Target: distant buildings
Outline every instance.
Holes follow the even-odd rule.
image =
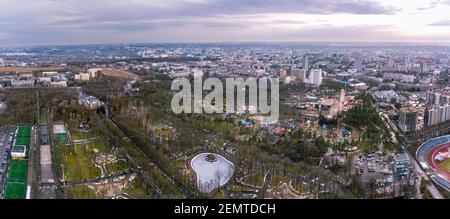
[[[450,121],[450,107],[449,103],[444,105],[434,105],[427,107],[426,111],[425,112],[425,122],[427,126],[432,126],[448,121]]]
[[[414,83],[416,79],[416,77],[417,76],[413,75],[398,73],[392,73],[388,72],[383,74],[383,81],[399,81],[403,83]]]
[[[11,80],[11,87],[16,88],[30,88],[34,87],[35,81],[34,79],[26,79],[22,80]]]
[[[58,75],[58,72],[54,71],[50,71],[52,72],[42,72],[42,76],[45,77],[50,77]]]
[[[450,103],[450,90],[440,89],[430,89],[432,90],[428,90],[426,96],[428,105],[440,105]]]
[[[74,75],[74,79],[78,81],[87,81],[93,79],[101,75],[102,69],[100,68],[90,68],[92,69],[88,69],[87,72],[82,72],[78,74]]]
[[[433,126],[450,120],[450,91],[442,89],[433,89],[428,91],[427,90],[426,99],[427,103],[427,107],[425,111],[425,126]]]
[[[389,103],[392,102],[396,102],[396,101],[399,96],[394,90],[389,90],[385,91],[375,91],[374,94],[375,98],[380,101],[383,102]]]
[[[293,82],[297,80],[297,77],[292,75],[290,76],[285,77],[283,83],[286,84],[291,84],[289,83]]]
[[[363,66],[363,62],[362,58],[358,57],[355,59],[354,66],[354,68],[359,71],[362,70]]]
[[[307,71],[306,69],[299,69],[295,68],[291,70],[291,75],[296,76],[298,80],[302,82],[306,79]]]
[[[426,73],[428,70],[427,61],[428,60],[424,59],[420,61],[420,73]]]
[[[304,57],[304,64],[303,68],[306,70],[309,70],[309,56],[307,53]]]
[[[92,69],[88,69],[87,72],[89,74],[90,78],[95,78],[99,76],[100,76],[101,72],[102,72],[102,68],[90,68]]]

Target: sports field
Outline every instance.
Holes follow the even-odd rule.
[[[440,163],[439,166],[444,170],[450,173],[450,159],[446,159],[446,160]]]
[[[31,125],[22,125],[18,127],[18,129],[17,136],[20,137],[30,137],[31,133]]]
[[[20,145],[24,146],[28,149],[30,145],[31,126],[32,125],[22,125],[18,127],[17,136],[16,135],[15,145]]]
[[[24,137],[17,136],[16,138],[15,145],[20,145],[28,147],[26,148],[28,149],[30,145],[30,137],[28,136],[22,136]]]
[[[11,163],[8,173],[7,182],[5,190],[5,194],[4,198],[7,199],[25,199],[26,197],[26,186],[28,166],[28,161],[26,160],[12,160]]]
[[[26,160],[12,160],[11,163],[8,173],[8,177],[7,182],[26,182],[27,177],[28,165],[28,161]]]
[[[24,183],[7,183],[6,186],[5,192],[4,199],[25,199],[26,197],[26,184]]]
[[[58,143],[67,143],[67,138],[65,133],[63,134],[55,134],[55,141]]]

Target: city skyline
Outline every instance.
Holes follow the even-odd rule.
[[[450,0],[410,1],[355,1],[351,0],[335,1],[286,0],[273,2],[264,0],[232,1],[213,0],[149,1],[136,0],[128,1],[103,1],[67,0],[63,1],[45,0],[2,0],[0,11],[0,46],[13,46],[117,43],[186,42],[355,42],[359,43],[378,42],[403,42],[450,43],[450,21],[447,15],[450,5]]]

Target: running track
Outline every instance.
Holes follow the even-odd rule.
[[[445,152],[447,148],[450,147],[450,142],[435,146],[437,147],[432,148],[428,152],[425,157],[426,162],[427,162],[430,167],[436,174],[437,175],[442,178],[448,182],[450,182],[450,172],[445,171],[445,170],[440,167],[438,161],[437,161],[434,159],[437,155],[440,152],[445,150]]]

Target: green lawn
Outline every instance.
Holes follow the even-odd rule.
[[[111,150],[107,144],[107,141],[99,141],[86,144],[82,144],[74,146],[72,145],[58,145],[57,150],[57,154],[59,162],[64,165],[65,177],[66,180],[73,180],[92,179],[100,176],[101,172],[99,168],[94,165],[94,159],[96,154],[102,152],[107,153]]]
[[[252,185],[257,186],[259,187],[263,185],[264,179],[265,174],[262,174],[261,171],[258,170],[256,173],[253,173],[243,178],[243,181],[244,183]]]
[[[124,192],[133,198],[138,199],[150,199],[155,198],[154,196],[148,193],[142,185],[141,179],[140,178],[136,178],[132,183],[128,185],[128,187],[124,189]]]
[[[70,131],[70,135],[73,140],[77,140],[86,139],[92,138],[98,136],[94,131],[84,132],[77,131],[76,129]]]
[[[66,188],[65,189],[65,193],[66,193],[70,196],[75,199],[96,199],[98,198],[93,189],[90,188],[86,185],[76,185],[74,186],[70,186]]]
[[[446,160],[442,162],[439,164],[442,168],[443,169],[448,172],[450,172],[450,159],[446,159]]]
[[[130,167],[129,166],[126,162],[127,161],[122,160],[118,160],[117,162],[110,164],[106,164],[106,168],[108,172],[108,174],[116,173],[117,172],[121,172],[126,170]]]

